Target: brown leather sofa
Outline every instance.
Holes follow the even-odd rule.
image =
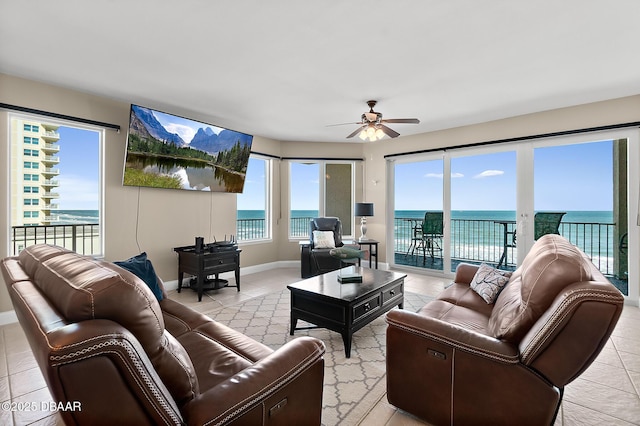
[[[458,265],[454,283],[416,313],[396,309],[387,314],[387,395],[390,403],[435,425],[534,425],[553,424],[562,399],[564,387],[586,370],[603,348],[616,324],[623,307],[623,296],[593,265],[582,252],[559,235],[546,235],[538,240],[519,268],[515,271],[493,304],[488,304],[470,286],[479,267],[466,264]]]
[[[19,256],[2,260],[0,266],[17,315],[54,400],[80,409],[60,412],[66,425],[167,425],[171,424],[206,425],[240,424],[265,425],[320,424],[324,367],[324,344],[318,339],[299,337],[275,351],[193,310],[165,297],[160,302],[146,284],[130,272],[106,261],[94,260],[55,246],[35,245],[23,250]]]

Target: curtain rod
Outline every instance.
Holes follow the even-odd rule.
[[[413,151],[394,154],[388,154],[383,157],[386,158],[390,158],[418,154],[468,148],[482,146],[529,140],[533,140],[551,137],[563,136],[601,131],[633,127],[640,127],[640,121],[632,122],[586,128],[562,131],[510,138],[472,143],[448,147],[444,147]]]
[[[60,119],[78,122],[80,123],[94,125],[111,129],[120,132],[120,127],[119,125],[102,122],[83,118],[70,116],[41,110],[18,106],[2,103],[0,103],[0,108],[39,115],[40,115],[52,118]]]
[[[333,160],[342,161],[364,161],[364,159],[362,158],[333,158],[313,157],[280,157],[281,160],[302,160],[302,161],[306,160],[311,161],[318,160],[329,161]]]
[[[251,153],[254,154],[270,158],[276,159],[280,159],[282,158],[276,155],[264,153],[252,150],[251,149]]]
[[[281,157],[276,155],[264,153],[252,150],[251,149],[251,153],[254,154],[280,160],[305,160],[309,161],[320,160],[328,161],[332,160],[345,161],[364,161],[364,158],[334,158],[312,157]]]

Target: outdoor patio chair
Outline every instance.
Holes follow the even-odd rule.
[[[534,240],[537,240],[544,235],[549,234],[553,234],[560,235],[559,228],[562,219],[566,212],[537,212],[534,216]],[[504,241],[505,245],[500,259],[497,266],[499,268],[507,263],[507,248],[516,248],[516,229],[510,230],[505,224],[504,228],[505,236]]]
[[[537,212],[534,217],[534,239],[537,240],[542,236],[548,234],[553,234],[560,235],[559,228],[561,222],[563,217],[567,213],[563,212]]]
[[[441,244],[443,236],[443,212],[439,212],[426,212],[422,225],[420,236],[421,239],[416,248],[418,250],[422,250],[423,256],[423,262],[425,262],[427,251],[433,260],[435,256],[435,252],[439,252],[442,257],[442,244]]]

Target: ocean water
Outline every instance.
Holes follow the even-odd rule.
[[[494,210],[489,211],[459,210],[453,210],[451,213],[451,218],[461,220],[493,220],[497,221],[506,220],[516,220],[516,211]],[[561,222],[586,223],[613,223],[613,211],[567,211]],[[423,218],[425,212],[422,210],[395,210],[395,218]]]
[[[58,210],[56,214],[58,215],[58,220],[54,224],[58,225],[75,224],[90,224],[99,222],[99,210]]]

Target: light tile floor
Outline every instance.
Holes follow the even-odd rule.
[[[627,306],[610,340],[598,358],[586,372],[566,387],[563,405],[555,426],[612,425],[640,425],[640,308]],[[12,411],[0,409],[0,425],[63,425],[60,416],[49,409],[51,398],[32,354],[25,336],[18,324],[10,324],[0,327],[0,403],[4,409],[8,402],[14,408],[25,408],[21,403],[32,409]],[[241,293],[231,288],[208,293],[199,304],[195,293],[187,289],[178,294],[175,290],[168,293],[170,297],[200,311],[208,311],[221,306],[226,306],[248,299],[284,289],[286,285],[299,280],[299,269],[283,268],[241,277]],[[401,426],[420,425],[424,423],[390,405],[384,395],[361,421],[360,425],[373,426]],[[410,272],[405,282],[406,291],[436,296],[449,281]]]

